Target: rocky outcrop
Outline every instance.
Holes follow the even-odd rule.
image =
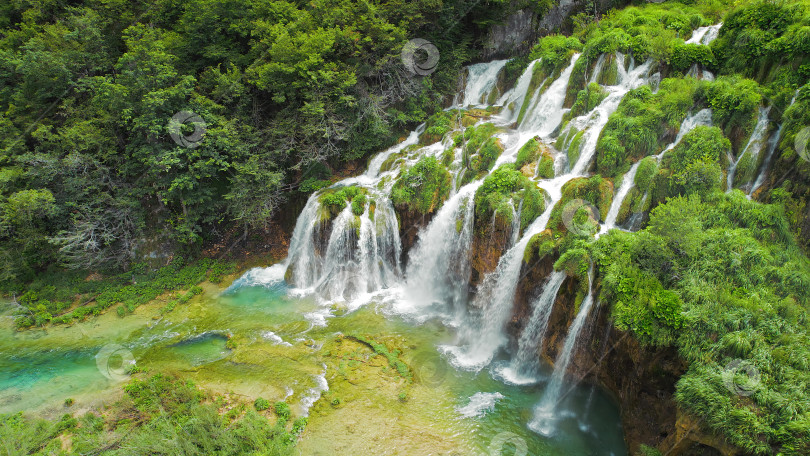
[[[432,211],[425,214],[415,211],[409,210],[406,205],[396,205],[394,207],[399,223],[399,233],[401,241],[402,251],[401,257],[403,261],[407,261],[408,253],[417,242],[420,231],[430,223],[434,216],[436,211]]]
[[[479,285],[485,276],[489,273],[495,270],[502,255],[508,249],[511,238],[511,226],[502,222],[503,219],[499,217],[493,217],[488,220],[483,220],[475,219],[474,231],[472,245],[471,262],[472,270],[470,283],[473,287]]]
[[[538,25],[539,19],[534,11],[527,9],[522,9],[510,14],[503,23],[494,25],[490,30],[485,40],[481,58],[486,61],[501,58],[507,58],[518,54],[527,52],[538,39]]]

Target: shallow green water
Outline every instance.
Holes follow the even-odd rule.
[[[64,413],[64,398],[75,398],[74,410],[97,404],[127,379],[121,367],[130,353],[139,367],[151,372],[174,371],[216,391],[288,401],[298,414],[310,413],[310,424],[300,445],[302,454],[332,454],[363,451],[367,454],[519,454],[524,447],[530,455],[626,455],[617,407],[604,393],[585,385],[573,389],[563,406],[557,432],[552,438],[544,438],[526,429],[534,406],[541,398],[544,385],[511,386],[492,378],[488,370],[475,373],[456,370],[437,354],[436,345],[453,342],[453,332],[435,320],[416,324],[390,313],[386,305],[372,303],[349,313],[334,309],[323,327],[311,322],[323,321],[324,311],[313,299],[289,297],[283,284],[271,287],[245,286],[224,294],[211,286],[206,293],[161,319],[154,319],[160,304],[145,306],[132,315],[121,319],[112,312],[69,328],[59,327],[19,333],[12,330],[12,322],[7,313],[0,331],[0,414],[23,410],[49,414]],[[341,376],[341,365],[330,351],[339,333],[369,336],[402,350],[401,358],[414,370],[416,381],[408,386],[385,367]],[[398,392],[406,392],[407,400],[397,400]],[[340,407],[329,406],[334,398],[340,399]],[[109,358],[110,344],[118,344]],[[502,453],[495,448],[505,441]],[[330,389],[324,393],[324,378]],[[324,398],[311,406],[322,393]]]

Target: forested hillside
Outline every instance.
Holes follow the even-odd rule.
[[[10,299],[15,335],[59,327],[67,333],[114,306],[122,326],[142,319],[155,327],[176,317],[180,324],[127,339],[158,367],[184,365],[162,352],[197,343],[222,344],[216,378],[231,376],[226,363],[258,371],[283,358],[297,365],[272,364],[275,383],[295,386],[297,396],[275,384],[280,426],[271,428],[251,412],[233,423],[243,434],[267,433],[267,451],[290,452],[293,441],[306,444],[305,421],[289,421],[288,397],[313,407],[317,438],[339,429],[321,425],[351,412],[366,418],[357,396],[385,412],[411,418],[432,398],[469,399],[469,405],[443,404],[457,415],[491,400],[466,418],[523,434],[532,449],[545,448],[568,427],[588,430],[564,435],[584,453],[600,446],[590,438],[621,435],[617,447],[639,455],[810,455],[810,1],[689,0],[657,2],[396,0],[392,2],[235,0],[18,2],[0,6],[0,292]],[[283,262],[247,272],[223,292],[217,285],[240,270],[207,254],[209,246],[236,243],[282,220],[291,242]],[[490,33],[527,11],[539,18],[565,11],[556,31],[535,27],[530,45],[491,62]],[[215,408],[186,385],[156,378],[129,384],[129,396],[155,402],[180,391],[194,414],[215,418]],[[590,408],[596,390],[602,386],[616,396],[624,429],[596,429],[609,406]],[[420,377],[417,353],[437,358],[457,390],[446,392]],[[417,37],[435,45],[436,67],[416,73],[403,56]],[[170,250],[158,268],[145,263],[157,246]],[[22,417],[7,416],[5,425],[21,442]],[[591,393],[573,392],[584,404],[564,404],[568,391],[587,384]],[[54,430],[41,445],[56,446],[61,424],[41,424]],[[142,440],[170,431],[162,429],[135,435]],[[248,451],[235,440],[231,454]],[[137,408],[146,421],[154,410]],[[184,422],[185,408],[170,418]],[[137,306],[160,305],[138,314]],[[374,384],[359,394],[357,384]]]
[[[233,231],[265,226],[285,200],[324,186],[333,171],[395,142],[401,133],[444,105],[445,97],[455,91],[460,66],[478,56],[478,36],[517,7],[548,8],[545,3],[398,1],[381,3],[348,1],[298,2],[254,0],[173,2],[78,1],[5,2],[0,8],[0,196],[0,283],[26,282],[52,264],[88,270],[126,269],[144,239],[160,235],[170,239],[174,248],[196,256],[200,246]],[[428,77],[413,77],[401,63],[402,46],[417,36],[432,41],[441,53],[441,65]],[[195,113],[204,124],[204,139],[197,137],[191,148],[172,140],[169,129],[173,116],[183,112]],[[187,121],[181,134],[192,135],[195,124]]]

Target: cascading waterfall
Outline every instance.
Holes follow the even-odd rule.
[[[699,27],[693,31],[692,35],[689,40],[684,43],[688,44],[698,44],[709,45],[713,40],[717,38],[719,31],[722,26],[722,22],[711,26]]]
[[[357,216],[349,203],[332,221],[322,221],[323,209],[316,194],[311,197],[297,221],[287,261],[289,282],[303,292],[313,292],[326,301],[344,300],[350,303],[366,302],[369,295],[389,287],[398,296],[393,306],[422,320],[438,316],[447,324],[458,327],[456,344],[439,347],[456,367],[476,371],[488,366],[507,342],[505,327],[513,307],[523,265],[524,252],[532,237],[546,229],[554,206],[562,198],[562,187],[572,179],[584,176],[593,159],[599,134],[627,92],[646,82],[651,62],[637,66],[617,52],[618,83],[604,87],[608,95],[593,110],[571,120],[569,126],[583,132],[581,152],[568,166],[564,153],[555,158],[556,178],[536,181],[548,196],[544,212],[521,233],[518,227],[523,203],[514,203],[512,233],[509,247],[500,258],[494,271],[484,277],[473,298],[469,288],[474,222],[474,196],[483,179],[457,188],[420,233],[410,255],[405,275],[399,270],[401,246],[396,212],[387,196],[400,169],[381,172],[382,165],[391,157],[418,143],[425,126],[421,126],[404,141],[374,157],[364,175],[343,180],[334,186],[359,185],[369,193],[363,215]],[[491,120],[512,127],[523,107],[526,112],[519,127],[499,134],[506,147],[493,168],[514,160],[518,150],[531,138],[538,137],[550,143],[559,128],[565,110],[563,106],[574,65],[580,56],[576,54],[547,89],[528,94],[536,60],[526,68],[512,89],[501,95],[497,103],[505,108]],[[537,352],[543,341],[555,300],[566,277],[565,272],[557,271],[548,277],[532,307],[531,316],[519,338],[517,351],[501,374],[508,381],[531,383],[537,381],[540,363]],[[460,107],[491,103],[505,60],[470,66]],[[539,409],[543,410],[557,401],[571,356],[593,302],[590,291],[572,325]],[[602,231],[613,228],[622,201],[631,189],[638,166],[637,162],[625,176],[616,194]],[[452,145],[448,141],[423,147],[404,158],[407,165],[428,154],[440,158]],[[696,125],[710,122],[711,111],[703,110],[685,119],[678,139]],[[603,54],[595,64],[590,80],[595,81],[606,59]]]
[[[606,54],[602,53],[598,58],[595,65],[592,73],[588,80],[589,84],[590,83],[596,82],[602,70],[604,63],[606,59]]]
[[[473,196],[483,181],[477,181],[463,187],[445,203],[428,226],[420,234],[416,244],[410,255],[407,270],[407,286],[409,311],[427,306],[442,306],[447,304],[451,306],[454,317],[459,318],[466,310],[468,287],[471,270],[469,256],[473,234],[474,209]]]
[[[528,321],[519,338],[517,352],[507,367],[501,370],[500,376],[509,382],[515,384],[529,384],[537,382],[540,365],[540,359],[537,352],[544,339],[551,313],[560,288],[566,277],[564,271],[554,271],[549,277],[542,289],[541,293],[532,304],[532,312]]]
[[[488,95],[496,88],[497,76],[509,60],[497,60],[495,61],[471,65],[467,67],[467,81],[464,94],[463,106],[478,106],[486,104]]]
[[[508,91],[498,100],[497,104],[505,107],[500,114],[500,117],[510,124],[516,121],[527,96],[533,74],[533,69],[535,65],[541,62],[540,58],[529,63],[527,67],[518,79],[514,88]]]
[[[635,163],[625,175],[619,187],[616,191],[608,213],[605,219],[605,223],[601,227],[598,235],[604,234],[609,230],[615,227],[615,223],[617,218],[623,201],[629,192],[634,186],[634,180],[641,161]]]
[[[531,131],[532,135],[547,136],[561,123],[564,112],[563,105],[569,80],[575,64],[581,54],[576,54],[572,57],[568,66],[554,82],[541,95],[539,88],[530,104],[528,109],[519,128],[522,131]]]
[[[331,232],[324,252],[317,252],[319,230],[323,228],[320,216],[320,206],[317,195],[312,195],[297,222],[290,247],[287,263],[290,268],[290,283],[300,289],[316,292],[322,298],[328,301],[341,300],[353,300],[364,294],[393,285],[401,274],[399,269],[401,245],[396,217],[393,207],[387,198],[378,195],[373,220],[371,215],[370,204],[366,204],[363,214],[355,217],[350,203],[331,221]]]
[[[734,180],[735,182],[737,167],[748,154],[752,155],[750,160],[756,161],[763,145],[767,131],[769,122],[768,115],[771,107],[760,107],[757,123],[748,142],[738,158],[730,164],[727,176],[727,192],[735,188]],[[750,179],[738,187],[748,190],[752,184],[752,179]]]
[[[473,315],[469,315],[466,324],[459,329],[459,345],[441,347],[445,352],[449,354],[456,365],[464,369],[479,370],[489,364],[493,357],[506,341],[503,329],[513,303],[525,249],[532,236],[544,230],[550,218],[554,204],[559,198],[553,197],[542,215],[529,226],[517,242],[502,255],[495,270],[486,276],[480,286],[472,303]],[[572,69],[579,55],[574,55],[568,67],[550,86],[535,103],[535,107],[542,106],[560,111]],[[528,124],[524,122],[525,129],[521,137],[528,131],[529,138],[541,132],[552,132],[562,119],[562,113],[558,115],[544,116],[533,116]],[[564,176],[540,184],[549,193],[559,194],[561,186],[574,176]]]
[[[753,195],[756,190],[764,184],[773,156],[775,150],[778,145],[782,130],[782,125],[780,125],[776,131],[771,137],[768,142],[767,152],[759,173],[748,193],[749,198]]]
[[[782,132],[783,124],[780,124],[776,131],[769,140],[767,153],[759,174],[750,191],[748,194],[749,198],[764,184],[769,169]],[[798,89],[792,99],[788,107],[792,106],[795,102],[798,95]]]
[[[610,115],[615,112],[624,96],[631,90],[636,88],[644,83],[652,62],[648,61],[635,68],[631,65],[629,70],[625,70],[622,64],[624,57],[617,52],[619,79],[619,84],[615,86],[604,86],[608,93],[607,97],[593,110],[589,113],[572,120],[567,128],[576,128],[580,131],[586,130],[583,137],[580,156],[570,173],[575,176],[582,176],[589,165],[595,154],[597,141],[602,130],[606,124]]]
[[[588,294],[580,305],[580,309],[567,334],[562,351],[559,354],[555,363],[554,370],[550,381],[539,404],[535,409],[533,418],[529,425],[532,430],[547,436],[553,434],[555,425],[554,414],[556,408],[561,399],[563,381],[575,347],[593,304],[593,265],[588,271],[589,289]]]
[[[550,218],[553,207],[551,203],[541,216],[530,225],[519,241],[502,255],[495,271],[487,275],[478,289],[472,304],[473,314],[459,331],[460,344],[456,346],[444,346],[440,348],[451,356],[454,365],[467,370],[480,370],[491,362],[494,356],[507,340],[503,330],[514,300],[514,295],[520,278],[519,274],[523,260],[523,254],[531,237],[544,230]]]

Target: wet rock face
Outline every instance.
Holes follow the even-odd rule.
[[[538,18],[535,12],[528,9],[524,9],[515,12],[507,17],[504,23],[495,25],[491,28],[484,45],[483,54],[483,61],[508,57],[528,51],[538,38],[537,28]]]
[[[476,219],[474,223],[474,231],[472,245],[471,260],[472,270],[470,284],[472,287],[479,285],[487,274],[495,270],[501,257],[509,247],[511,236],[511,226],[503,222],[501,218],[495,217],[494,219],[484,220]]]
[[[417,242],[419,233],[424,227],[428,226],[434,216],[436,211],[431,211],[424,215],[416,211],[412,211],[403,205],[397,205],[394,207],[399,223],[399,233],[401,241],[402,251],[401,257],[405,262],[409,258],[408,253]]]

